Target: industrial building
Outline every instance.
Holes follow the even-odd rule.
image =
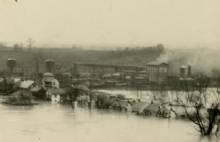
[[[180,72],[179,70],[180,75],[179,73],[180,78],[187,78],[191,77],[191,66],[189,65],[185,66],[187,65],[182,65],[180,68]]]
[[[167,80],[168,76],[168,72],[169,66],[167,63],[165,63],[152,62],[146,65],[146,71],[148,75],[148,78],[149,82],[160,83]]]

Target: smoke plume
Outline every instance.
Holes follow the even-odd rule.
[[[197,48],[196,48],[192,48],[194,49],[165,49],[164,53],[160,55],[160,56],[157,60],[157,62],[165,62],[169,64],[170,70],[170,74],[175,74],[175,75],[179,73],[179,70],[180,66],[185,65],[191,65],[193,74],[201,73],[205,74],[209,76],[215,76],[218,74],[220,74],[220,57],[219,52],[220,54],[220,49]]]

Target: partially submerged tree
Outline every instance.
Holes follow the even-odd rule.
[[[200,76],[200,77],[196,79],[196,83],[194,87],[193,85],[193,90],[191,89],[185,88],[185,94],[181,96],[179,94],[178,96],[179,102],[183,107],[185,111],[186,117],[188,119],[194,124],[195,124],[197,130],[204,136],[208,136],[214,134],[218,134],[220,125],[220,92],[218,88],[208,88],[209,83],[209,79],[208,78],[204,76]],[[189,86],[184,86],[187,87]]]

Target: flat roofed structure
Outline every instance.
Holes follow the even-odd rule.
[[[167,63],[165,63],[152,62],[146,65],[146,71],[148,75],[148,78],[150,82],[154,82],[158,83],[162,82],[166,80],[168,76],[168,72],[169,66]]]

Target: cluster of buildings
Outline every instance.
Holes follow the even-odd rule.
[[[149,63],[144,66],[138,66],[112,65],[90,64],[74,64],[72,69],[73,73],[78,80],[90,80],[94,85],[101,86],[124,86],[128,85],[133,86],[150,86],[154,85],[167,84],[174,81],[191,79],[191,67],[190,65],[184,66],[179,67],[178,75],[174,75],[169,73],[170,65],[167,63],[166,63],[153,62]]]
[[[19,89],[20,90],[28,92],[34,92],[32,93],[38,92],[41,90],[42,90],[47,93],[52,94],[56,94],[56,92],[63,92],[61,91],[60,90],[60,84],[58,80],[56,78],[53,72],[54,71],[55,61],[51,60],[46,60],[45,63],[45,72],[41,74],[37,73],[39,72],[34,72],[32,76],[26,76],[22,73],[24,72],[17,72],[17,63],[16,59],[9,58],[6,62],[7,69],[6,73],[0,75],[0,92],[4,93],[9,94]]]
[[[151,62],[143,66],[121,65],[92,64],[80,63],[76,63],[72,64],[71,71],[67,72],[56,73],[55,61],[50,59],[46,59],[44,66],[44,72],[40,71],[41,70],[39,66],[36,66],[36,70],[31,74],[33,74],[31,79],[35,81],[40,78],[44,89],[51,88],[59,88],[65,87],[72,83],[76,83],[89,82],[91,87],[115,87],[120,86],[141,87],[172,84],[172,82],[175,86],[175,82],[181,80],[188,80],[192,79],[192,70],[190,65],[184,66],[179,67],[178,75],[174,75],[170,73],[170,66],[168,63],[160,62]],[[7,64],[9,74],[15,74],[14,71],[16,67],[16,59],[8,59]],[[21,76],[25,77],[21,72]],[[15,75],[19,76],[18,74]]]

